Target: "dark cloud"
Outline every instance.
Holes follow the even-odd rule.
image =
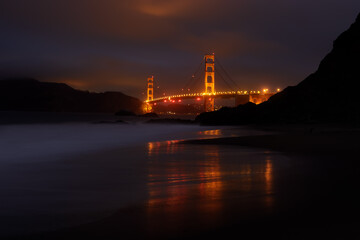
[[[360,2],[356,0],[319,0],[315,1],[276,0],[270,1],[258,0],[103,0],[4,0],[0,2],[0,30],[2,34],[0,41],[0,77],[11,77],[22,76],[37,77],[42,80],[66,82],[75,87],[94,91],[119,90],[141,97],[141,93],[144,89],[144,80],[148,74],[155,74],[161,87],[169,92],[174,92],[181,88],[192,74],[206,52],[215,52],[233,78],[243,88],[271,87],[276,88],[296,84],[307,75],[315,70],[320,60],[331,48],[332,41],[353,22],[360,9]]]

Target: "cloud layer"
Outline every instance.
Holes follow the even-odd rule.
[[[215,52],[235,81],[243,88],[282,87],[296,84],[315,69],[320,60],[330,49],[333,40],[353,22],[360,9],[360,2],[356,0],[322,0],[314,1],[276,0],[272,1],[258,0],[113,0],[6,0],[0,2],[0,30],[2,34],[0,41],[0,77],[34,77],[47,81],[59,81],[66,82],[77,88],[95,91],[118,90],[139,97],[144,89],[146,76],[150,74],[155,75],[163,91],[174,92],[183,87],[200,62],[204,53]]]

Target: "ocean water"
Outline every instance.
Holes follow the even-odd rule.
[[[223,160],[236,161],[237,156],[253,155],[253,151],[227,149],[214,146],[210,147],[178,144],[181,140],[264,134],[263,132],[244,128],[215,127],[205,127],[193,125],[170,125],[134,123],[130,124],[97,124],[84,122],[67,123],[0,125],[0,201],[0,235],[6,236],[27,234],[58,229],[95,221],[109,216],[119,210],[131,206],[154,206],[164,201],[174,207],[181,207],[179,196],[187,198],[213,200],[220,191],[221,180],[226,174],[219,169]],[[193,195],[194,185],[202,191],[201,196]],[[191,187],[189,195],[179,192],[182,188]],[[240,171],[251,171],[247,168]],[[265,165],[268,160],[263,159]],[[229,176],[239,173],[233,172]]]
[[[0,125],[0,141],[1,159],[0,164],[10,161],[11,163],[22,161],[27,162],[44,160],[49,161],[54,160],[61,156],[85,153],[121,147],[129,147],[143,144],[154,141],[194,139],[255,134],[263,134],[263,132],[244,128],[242,129],[234,129],[226,127],[219,128],[196,126],[198,125],[179,125],[145,124],[140,122],[136,122],[128,124],[118,124],[114,123],[100,124],[84,122],[78,123],[31,124],[4,125]]]
[[[245,128],[189,126],[185,125],[133,124],[97,124],[81,122],[73,123],[0,125],[0,238],[42,233],[49,239],[76,239],[84,237],[102,236],[94,239],[123,239],[165,238],[201,235],[219,231],[221,236],[228,232],[239,232],[246,238],[260,233],[264,237],[277,237],[290,229],[318,226],[346,219],[344,214],[351,212],[355,215],[360,212],[358,203],[359,198],[354,191],[358,183],[356,174],[350,171],[351,167],[336,157],[295,156],[262,149],[233,146],[182,144],[181,140],[267,134],[269,133]],[[327,233],[336,228],[327,227]]]

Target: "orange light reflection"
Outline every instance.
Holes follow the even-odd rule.
[[[227,155],[227,151],[217,146],[201,146],[200,153],[190,153],[195,148],[186,148],[186,145],[178,144],[178,141],[166,141],[148,143],[148,155],[149,159],[147,212],[149,220],[148,225],[149,231],[162,231],[150,220],[160,217],[163,222],[171,222],[167,227],[174,227],[174,231],[180,230],[189,217],[197,218],[206,226],[213,226],[219,222],[224,211],[229,211],[226,200],[230,197],[228,192],[236,193],[240,203],[234,210],[246,212],[248,205],[267,212],[272,210],[274,204],[273,187],[273,162],[271,153],[264,153],[264,159],[255,159],[255,161],[240,158],[233,162],[236,155]],[[221,134],[220,130],[209,130],[201,133],[211,135]],[[233,159],[227,162],[229,156]]]
[[[222,133],[221,129],[218,129],[214,130],[210,130],[202,131],[198,132],[199,135],[212,136],[221,136],[222,134]]]

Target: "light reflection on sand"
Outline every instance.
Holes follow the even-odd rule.
[[[264,178],[265,176],[265,191],[266,193],[265,198],[265,202],[269,205],[267,206],[271,207],[273,203],[273,165],[271,157],[271,155],[267,155],[266,158],[265,173]]]
[[[255,205],[260,204],[259,208],[271,211],[273,204],[273,163],[270,154],[252,162],[239,156],[236,160],[236,151],[230,152],[220,146],[191,146],[177,143],[177,141],[168,141],[166,142],[148,142],[148,192],[147,211],[150,231],[156,231],[151,219],[160,218],[170,228],[178,229],[192,221],[198,221],[204,226],[217,226],[221,224],[224,211],[229,211],[229,207],[239,198],[239,203],[249,201],[249,197],[255,197]],[[242,207],[235,203],[236,207]],[[228,206],[229,197],[231,200]]]
[[[223,129],[216,129],[214,130],[199,131],[198,134],[198,135],[213,136],[221,136],[223,135],[222,130]]]

